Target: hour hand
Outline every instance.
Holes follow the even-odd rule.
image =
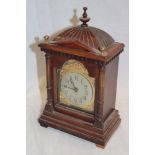
[[[73,87],[77,89],[75,86],[75,85],[71,77],[70,76],[70,81]]]
[[[77,92],[77,88],[68,87],[67,85],[64,85],[65,88],[71,89],[75,91],[76,92]]]

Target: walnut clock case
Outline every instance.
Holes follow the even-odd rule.
[[[49,35],[44,37],[45,41],[39,44],[40,50],[45,52],[46,62],[47,86],[47,103],[43,112],[39,119],[40,125],[46,127],[52,127],[87,140],[93,142],[103,148],[120,123],[121,120],[118,112],[115,108],[115,104],[117,79],[119,55],[123,50],[124,44],[116,42],[114,40],[110,35],[103,31],[94,27],[88,26],[87,22],[91,19],[86,14],[87,7],[83,7],[84,11],[83,15],[80,19],[82,23],[81,25],[69,28],[60,33],[52,39]]]

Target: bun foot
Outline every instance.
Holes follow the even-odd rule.
[[[47,128],[49,126],[47,124],[39,120],[40,126]]]

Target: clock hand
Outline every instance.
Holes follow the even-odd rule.
[[[77,92],[77,88],[72,88],[65,85],[63,86],[66,88],[71,89],[75,91],[76,92]]]
[[[78,90],[77,86],[76,88],[75,85],[71,77],[70,76],[70,81],[75,90],[76,93]]]
[[[70,76],[70,81],[74,88],[75,88],[75,86],[73,82],[71,77]]]

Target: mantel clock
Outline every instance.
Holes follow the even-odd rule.
[[[47,102],[44,110],[39,119],[40,125],[46,127],[52,127],[90,141],[100,146],[104,147],[108,140],[120,123],[121,120],[117,110],[115,108],[116,89],[117,81],[118,65],[119,55],[123,50],[124,44],[116,42],[114,40],[109,34],[97,28],[88,26],[87,22],[91,19],[86,14],[87,7],[83,7],[84,11],[83,15],[80,19],[82,23],[81,25],[68,28],[58,34],[54,37],[48,36],[44,37],[45,41],[39,44],[40,50],[45,52],[46,62],[47,86]]]

